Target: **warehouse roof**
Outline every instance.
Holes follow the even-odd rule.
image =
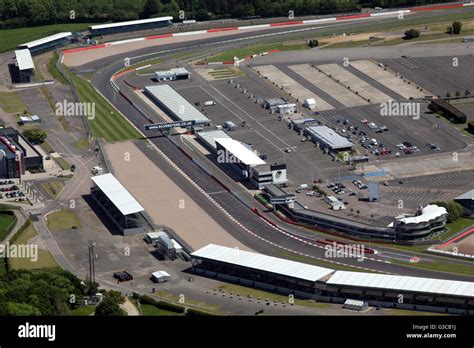
[[[209,119],[205,116],[170,86],[165,84],[166,85],[146,86],[145,90],[155,101],[160,103],[166,107],[175,117],[182,121],[190,121],[194,120],[197,122],[209,122]]]
[[[15,51],[16,61],[17,61],[19,70],[24,70],[35,69],[32,57],[30,52],[29,49],[20,49],[22,50],[17,50]]]
[[[344,271],[337,271],[332,275],[326,283],[330,284],[385,289],[441,294],[474,297],[474,283],[470,282],[448,280],[402,276],[379,274]]]
[[[455,198],[455,200],[474,200],[474,189],[471,190],[466,192]]]
[[[155,71],[155,74],[161,76],[183,75],[189,74],[189,72],[187,69],[180,67],[182,68],[175,68],[167,70],[165,70]]]
[[[60,39],[65,38],[69,36],[73,36],[71,32],[64,32],[56,34],[43,38],[27,43],[18,46],[21,47],[26,47],[31,48],[45,44]]]
[[[354,146],[354,144],[342,136],[332,129],[326,126],[313,126],[306,129],[310,134],[315,136],[326,144],[332,149],[337,150],[337,149],[350,148]]]
[[[147,19],[128,21],[114,23],[95,25],[90,27],[89,29],[94,30],[111,28],[118,27],[143,24],[156,22],[167,21],[172,21],[174,17],[168,16],[164,17],[160,17]]]
[[[446,208],[435,205],[428,205],[422,209],[422,215],[407,217],[397,218],[397,220],[401,222],[406,224],[415,223],[415,224],[423,222],[427,222],[434,219],[439,217],[445,214],[447,214],[447,212]]]
[[[296,278],[314,282],[335,271],[334,270],[298,262],[288,260],[237,249],[211,244],[210,244],[190,254],[193,256],[237,265],[244,267],[268,272],[272,273]]]
[[[109,199],[123,215],[127,215],[144,211],[145,210],[136,200],[115,177],[110,173],[92,177],[92,180]]]
[[[251,150],[240,142],[231,138],[216,138],[215,142],[220,144],[224,149],[234,156],[239,160],[246,165],[252,166],[257,165],[266,164],[266,162],[264,161]]]

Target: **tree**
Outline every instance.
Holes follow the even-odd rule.
[[[446,98],[451,98],[451,95],[449,91],[446,93]]]
[[[466,95],[464,96],[469,96],[470,94],[471,93],[469,89],[466,89],[464,93]]]
[[[315,39],[312,39],[311,41],[310,39],[308,43],[309,47],[313,48],[314,47],[318,47],[319,45],[319,41]]]
[[[142,18],[148,18],[161,13],[162,12],[164,7],[162,3],[158,0],[147,0],[144,7],[143,11],[141,15]]]
[[[452,27],[452,33],[455,34],[460,34],[461,32],[462,27],[462,23],[458,21],[454,21],[456,22],[453,22]]]
[[[10,316],[37,316],[41,315],[41,312],[35,307],[31,305],[24,303],[20,303],[8,302],[6,305],[5,315]]]
[[[446,208],[447,212],[448,212],[447,221],[449,223],[456,221],[461,215],[463,210],[462,206],[458,203],[452,200],[447,202],[438,201],[431,203],[433,204],[442,207]]]
[[[119,305],[125,301],[125,299],[119,291],[115,291],[111,290],[105,294],[104,298],[101,302],[96,308],[95,313],[96,316],[122,316],[126,315],[125,311],[121,309]]]
[[[47,137],[47,133],[38,127],[32,127],[34,128],[29,128],[24,131],[23,134],[30,142],[35,143],[43,143]]]
[[[461,92],[460,91],[456,91],[455,94],[456,97],[460,97],[461,96]]]
[[[420,35],[420,31],[416,29],[410,29],[406,31],[405,30],[405,34],[404,39],[409,40],[416,38],[418,38]]]

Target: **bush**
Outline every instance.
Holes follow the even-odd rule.
[[[32,127],[34,128],[29,128],[24,131],[23,134],[30,142],[35,143],[43,143],[47,137],[47,133],[40,128],[38,127]]]
[[[453,22],[452,27],[452,33],[455,34],[460,34],[462,26],[462,23],[458,21],[454,21],[456,22]]]
[[[474,121],[470,121],[468,124],[468,131],[472,133],[474,133]]]
[[[406,31],[405,30],[405,34],[404,39],[409,40],[416,38],[418,38],[420,35],[420,31],[415,29],[410,29]]]
[[[162,309],[167,310],[173,312],[180,313],[184,313],[185,311],[185,307],[171,303],[162,301],[158,301],[156,304],[156,307]]]
[[[156,306],[158,302],[153,298],[149,296],[145,295],[139,297],[140,303],[143,304],[153,305]]]
[[[308,45],[308,46],[312,48],[314,47],[318,47],[319,45],[319,41],[315,39],[311,39],[313,40],[309,40]]]
[[[186,315],[189,316],[215,316],[215,314],[210,313],[194,309],[188,307]]]

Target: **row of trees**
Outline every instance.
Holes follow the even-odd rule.
[[[445,0],[136,0],[132,1],[128,0],[93,1],[75,0],[0,0],[0,28],[11,28],[55,23],[86,22],[96,22],[130,20],[155,16],[170,15],[179,20],[180,11],[184,11],[184,16],[188,19],[206,20],[211,19],[253,17],[251,16],[271,17],[282,16],[287,17],[292,13],[296,16],[356,11],[363,7],[373,7],[377,6],[386,7],[409,6],[443,2]]]

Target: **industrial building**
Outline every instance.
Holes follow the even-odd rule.
[[[264,100],[264,104],[265,109],[269,109],[269,110],[274,112],[277,111],[278,105],[282,105],[287,104],[287,100],[286,102],[283,98],[272,98]]]
[[[106,174],[90,177],[94,184],[91,190],[91,196],[94,201],[101,209],[122,235],[129,235],[147,232],[148,225],[145,210],[125,188],[111,173]]]
[[[250,178],[250,168],[255,166],[267,164],[257,154],[240,142],[231,138],[215,138],[217,153],[217,162],[220,164],[229,164],[234,170],[238,172],[241,177],[246,178]]]
[[[211,121],[169,85],[157,85],[155,86],[145,86],[145,94],[172,118],[176,121],[195,121],[197,124],[202,123],[208,123]]]
[[[308,98],[310,99],[305,99],[303,103],[303,106],[311,110],[316,108],[317,106],[316,102],[314,98]]]
[[[157,80],[160,81],[169,81],[178,80],[189,79],[191,75],[191,74],[187,69],[183,68],[175,68],[173,69],[160,71],[156,71],[155,74]]]
[[[473,217],[474,215],[474,189],[473,189],[453,199],[458,203],[461,204],[463,208],[463,214],[464,216]]]
[[[311,138],[314,143],[318,143],[320,148],[324,149],[328,149],[333,152],[345,150],[348,150],[354,147],[354,144],[344,137],[342,136],[332,129],[326,126],[312,126],[305,129],[304,134],[311,137]]]
[[[286,186],[288,182],[286,164],[280,164],[276,163],[274,164],[265,164],[254,166],[250,168],[250,181],[253,185],[259,189],[263,189],[265,186],[273,184],[279,186]]]
[[[209,150],[213,153],[217,153],[217,148],[216,139],[223,138],[232,139],[225,131],[215,129],[217,130],[203,131],[196,133],[197,139]]]
[[[18,46],[18,50],[23,50],[28,49],[32,56],[40,54],[57,48],[65,45],[70,42],[70,38],[73,34],[70,32],[64,32],[56,34],[44,38],[27,43]]]
[[[396,217],[394,222],[388,226],[397,229],[397,239],[401,240],[410,239],[421,239],[444,232],[446,228],[446,224],[447,212],[446,208],[435,205],[427,205],[427,206],[419,210],[413,215],[403,214]]]
[[[356,307],[364,309],[367,305],[382,307],[429,311],[460,314],[474,314],[474,283],[469,282],[358,272],[340,271],[241,250],[217,245],[210,244],[192,253],[192,271],[197,274],[201,274],[223,280],[285,294],[293,294],[300,297],[314,299],[319,301],[344,304],[349,299],[367,303]],[[400,296],[404,297],[402,303],[398,300]]]
[[[131,31],[146,30],[164,27],[168,26],[172,24],[173,17],[169,16],[161,17],[138,20],[120,22],[107,24],[95,25],[89,27],[89,31],[92,36],[106,35],[111,34]]]
[[[11,71],[12,81],[15,83],[28,83],[32,81],[34,77],[35,73],[35,68],[33,60],[29,50],[27,49],[15,50],[15,55],[16,63],[11,67]]]
[[[18,178],[25,173],[26,170],[43,169],[43,157],[33,146],[30,142],[14,129],[9,127],[9,128],[0,128],[0,178]]]
[[[302,131],[306,128],[314,125],[318,125],[319,123],[319,121],[313,118],[302,118],[300,119],[293,120],[292,119],[291,124],[294,130],[299,131],[297,132]]]

